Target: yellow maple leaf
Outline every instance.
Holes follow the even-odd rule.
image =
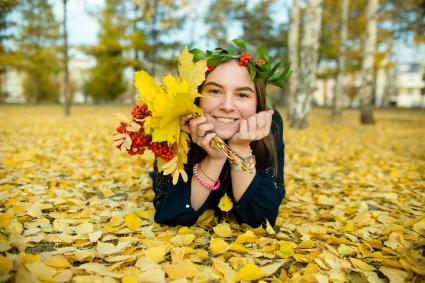
[[[315,245],[314,241],[313,241],[309,239],[307,240],[303,240],[298,246],[299,248],[304,249],[309,249],[315,247]]]
[[[197,265],[192,262],[192,261],[188,259],[183,259],[185,260],[178,261],[177,263],[169,265],[164,265],[164,270],[167,274],[170,279],[175,279],[187,277],[190,278],[196,276],[196,275],[199,271]]]
[[[231,200],[227,195],[226,192],[221,199],[218,205],[218,206],[222,211],[226,212],[230,211],[233,207],[233,204]]]
[[[13,266],[13,262],[6,257],[0,255],[0,275],[6,275],[12,270]]]
[[[193,56],[188,50],[186,46],[182,51],[179,57],[178,64],[179,72],[182,79],[188,82],[189,86],[191,92],[197,92],[197,87],[204,81],[205,77],[205,73],[207,69],[206,60],[201,60],[193,63]]]
[[[134,275],[125,275],[121,280],[122,283],[139,283],[142,281],[139,281],[137,277]]]
[[[361,260],[356,258],[350,258],[351,263],[356,267],[364,271],[371,271],[376,270],[376,268]]]
[[[5,227],[9,225],[11,218],[12,220],[13,215],[9,213],[1,213],[0,216],[0,227]]]
[[[179,176],[187,183],[188,178],[183,165],[187,163],[189,135],[180,129],[180,117],[188,114],[195,113],[202,114],[202,109],[194,104],[196,98],[201,96],[198,92],[198,86],[202,83],[205,78],[205,73],[207,69],[206,60],[201,60],[195,63],[192,60],[193,56],[185,47],[178,58],[180,77],[175,77],[171,75],[166,75],[163,79],[164,87],[158,85],[152,77],[145,71],[135,72],[135,85],[140,94],[140,101],[147,104],[148,108],[152,113],[152,116],[146,118],[144,124],[145,132],[152,135],[152,141],[157,142],[166,142],[175,149],[174,158],[168,162],[160,161],[158,166],[165,175],[171,174],[173,178],[173,184],[177,183]]]
[[[210,209],[208,209],[202,214],[201,214],[196,223],[196,225],[201,226],[208,226],[213,219],[214,217],[214,210]]]
[[[244,245],[237,243],[233,243],[229,245],[229,250],[234,251],[240,253],[248,253],[249,251]]]
[[[252,243],[256,241],[257,239],[257,237],[250,229],[243,234],[238,235],[238,236],[235,241],[235,243],[240,243],[238,244],[247,243]]]
[[[216,234],[221,237],[230,237],[232,235],[232,231],[229,224],[227,223],[221,223],[212,228]]]
[[[280,249],[275,253],[281,258],[282,258],[286,259],[294,255],[294,250],[291,244],[289,243],[281,243],[281,245]]]
[[[356,253],[357,251],[354,247],[343,244],[341,244],[338,248],[338,252],[343,256],[352,255]]]
[[[254,264],[250,263],[249,263],[245,265],[237,272],[236,279],[236,281],[245,280],[251,280],[249,281],[257,280],[265,276],[265,274],[259,267]]]
[[[169,250],[169,246],[167,245],[163,245],[161,246],[153,247],[148,249],[144,251],[145,256],[149,259],[153,261],[158,263],[164,261],[164,258],[167,253]]]
[[[55,268],[66,268],[71,266],[70,262],[68,260],[65,256],[61,255],[57,255],[55,256],[49,257],[45,262],[45,264]]]
[[[210,249],[213,255],[215,255],[223,253],[227,251],[229,247],[229,246],[225,241],[220,238],[212,238],[210,244]]]
[[[133,214],[128,214],[125,218],[125,222],[126,226],[133,230],[137,230],[141,226],[142,222],[141,220],[137,215]]]

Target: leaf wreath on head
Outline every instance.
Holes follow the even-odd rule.
[[[252,80],[261,79],[267,84],[271,84],[284,89],[283,83],[291,76],[290,64],[284,62],[279,60],[273,63],[272,58],[268,55],[265,47],[261,46],[258,50],[254,60],[252,60],[251,54],[247,52],[247,44],[243,39],[237,38],[232,41],[235,45],[235,47],[223,48],[217,48],[213,50],[202,51],[202,50],[196,48],[189,51],[193,54],[193,61],[196,62],[203,60],[207,60],[207,66],[209,71],[211,71],[220,64],[230,60],[235,60],[239,61],[239,64],[243,66],[247,66],[250,76]],[[271,103],[267,96],[267,108],[271,109],[272,107]],[[279,67],[283,67],[283,70],[280,70]]]
[[[135,73],[135,85],[139,92],[138,101],[132,112],[132,119],[128,119],[123,115],[119,115],[121,122],[113,137],[115,146],[123,152],[133,155],[143,154],[146,149],[151,150],[157,158],[159,171],[166,175],[172,175],[172,183],[177,184],[180,175],[185,183],[189,179],[183,165],[187,164],[190,138],[188,134],[180,129],[180,117],[188,114],[203,115],[202,109],[195,105],[195,99],[201,96],[198,91],[198,87],[204,82],[207,71],[211,71],[220,64],[232,59],[238,60],[241,65],[247,66],[252,79],[263,79],[266,83],[270,83],[283,88],[283,81],[289,77],[290,73],[289,64],[279,73],[278,69],[282,62],[272,63],[271,57],[267,55],[264,47],[259,48],[256,62],[251,61],[251,55],[246,52],[240,52],[233,47],[227,49],[219,48],[204,52],[198,49],[189,50],[185,47],[181,52],[178,59],[179,77],[167,75],[163,77],[163,84],[159,85],[146,71],[139,71]],[[249,171],[253,170],[247,166],[243,157],[232,151],[221,138],[217,137],[212,138],[211,146],[223,152],[232,164],[241,166],[243,170]],[[242,50],[246,50],[246,43],[241,39],[234,39],[233,42]],[[271,102],[268,106],[271,110]]]

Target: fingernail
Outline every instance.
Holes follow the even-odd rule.
[[[191,117],[192,119],[193,114],[189,114],[185,116],[190,119]]]

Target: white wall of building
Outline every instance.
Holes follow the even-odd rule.
[[[388,80],[396,80],[393,84],[394,90],[392,95],[388,97],[388,101],[392,106],[401,107],[418,107],[425,108],[425,94],[423,94],[425,87],[425,83],[424,79],[425,73],[424,69],[425,67],[418,64],[403,64],[398,66],[395,78],[388,78],[385,69],[378,70],[375,80],[375,105],[379,107],[383,105],[384,100],[387,90]],[[317,88],[313,96],[313,103],[319,106],[325,106],[330,107],[332,104],[334,94],[335,80],[333,77],[328,79],[321,79],[317,80]],[[361,83],[358,74],[348,74],[345,81],[344,93],[342,99],[342,106],[345,107],[358,107],[360,104],[359,95],[356,96],[352,102],[348,94],[350,87],[359,87]]]
[[[15,70],[8,68],[10,69],[6,69],[6,71],[4,74],[2,89],[2,92],[6,94],[6,98],[5,96],[4,101],[6,103],[23,103],[27,102],[23,94],[23,81],[24,77],[23,73],[18,72]]]

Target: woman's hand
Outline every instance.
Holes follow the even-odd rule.
[[[226,159],[226,156],[221,152],[211,147],[210,142],[216,135],[214,132],[214,125],[208,122],[206,117],[201,116],[201,117],[192,118],[192,115],[181,116],[181,130],[182,130],[190,134],[193,142],[195,143],[205,150],[210,157],[210,158],[219,160]]]
[[[274,112],[272,109],[267,111],[262,111],[253,115],[246,120],[242,120],[240,124],[239,132],[234,135],[229,141],[229,145],[232,149],[241,148],[247,147],[253,141],[260,140],[269,135],[271,129],[272,117]]]

